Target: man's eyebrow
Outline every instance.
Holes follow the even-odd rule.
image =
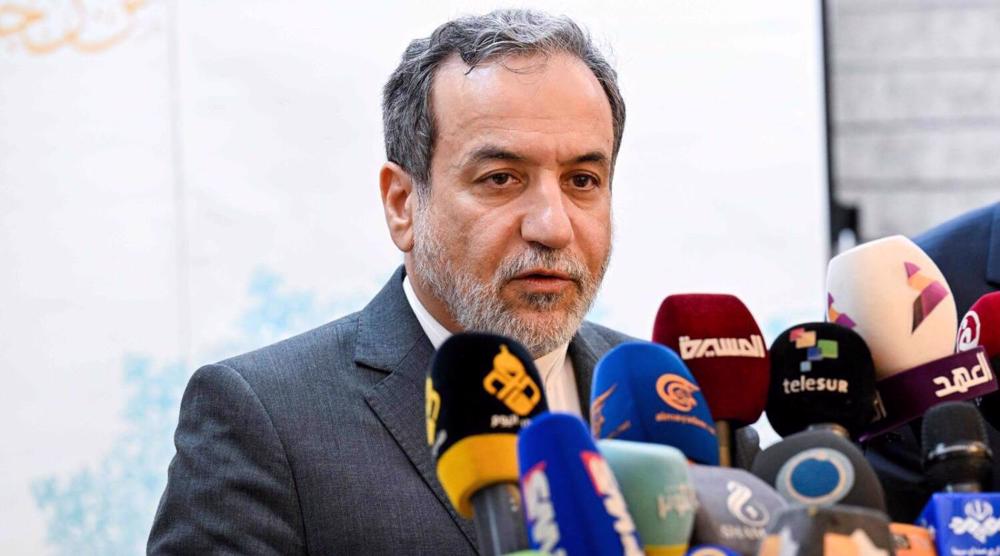
[[[609,157],[601,151],[592,151],[585,154],[572,158],[569,162],[569,164],[589,163],[595,163],[604,166],[609,166]]]
[[[488,145],[477,148],[464,158],[463,166],[490,161],[510,161],[523,162],[529,159],[525,156],[498,146]],[[603,166],[609,166],[609,157],[603,151],[592,151],[572,158],[566,161],[560,161],[560,164],[568,165],[570,164],[593,163]]]
[[[501,147],[490,145],[486,145],[478,148],[465,157],[463,166],[489,161],[501,160],[506,161],[515,161],[522,162],[528,159],[524,156]]]

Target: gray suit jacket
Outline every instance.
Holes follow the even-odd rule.
[[[151,554],[417,554],[456,555],[477,553],[473,523],[456,515],[439,483],[426,439],[424,408],[424,380],[434,350],[404,296],[401,267],[364,310],[274,345],[199,369],[192,377],[184,394],[175,438],[176,454],[168,470],[168,480],[152,528],[147,549]],[[587,414],[593,367],[603,352],[630,338],[600,326],[585,322],[569,346],[583,408]]]

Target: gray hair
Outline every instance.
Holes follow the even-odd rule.
[[[616,158],[621,142],[625,119],[625,105],[617,85],[617,74],[586,33],[574,22],[566,16],[555,17],[536,11],[517,9],[503,9],[480,16],[461,17],[439,26],[429,37],[413,40],[406,49],[399,65],[390,77],[383,90],[383,122],[387,159],[402,167],[416,182],[418,195],[422,195],[430,184],[430,167],[436,135],[435,124],[430,98],[434,73],[445,59],[456,52],[471,69],[479,64],[512,55],[564,52],[576,56],[588,66],[602,86],[611,106],[614,137],[612,163]]]

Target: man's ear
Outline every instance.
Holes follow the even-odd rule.
[[[407,172],[397,164],[392,162],[386,162],[381,168],[379,176],[381,197],[387,224],[392,240],[399,249],[406,254],[413,249],[413,214],[415,210],[416,196],[413,180]]]

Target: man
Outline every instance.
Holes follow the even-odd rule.
[[[433,349],[458,330],[487,330],[516,338],[536,356],[551,408],[587,415],[592,368],[601,355],[626,337],[582,320],[603,277],[611,247],[611,181],[624,123],[624,108],[614,72],[572,20],[512,9],[452,21],[410,44],[384,90],[384,119],[387,159],[378,177],[390,237],[404,254],[404,264],[364,310],[278,344],[197,370],[185,391],[175,441],[177,450],[149,540],[149,553],[475,554],[474,528],[455,513],[439,485],[424,432],[424,381]]]

